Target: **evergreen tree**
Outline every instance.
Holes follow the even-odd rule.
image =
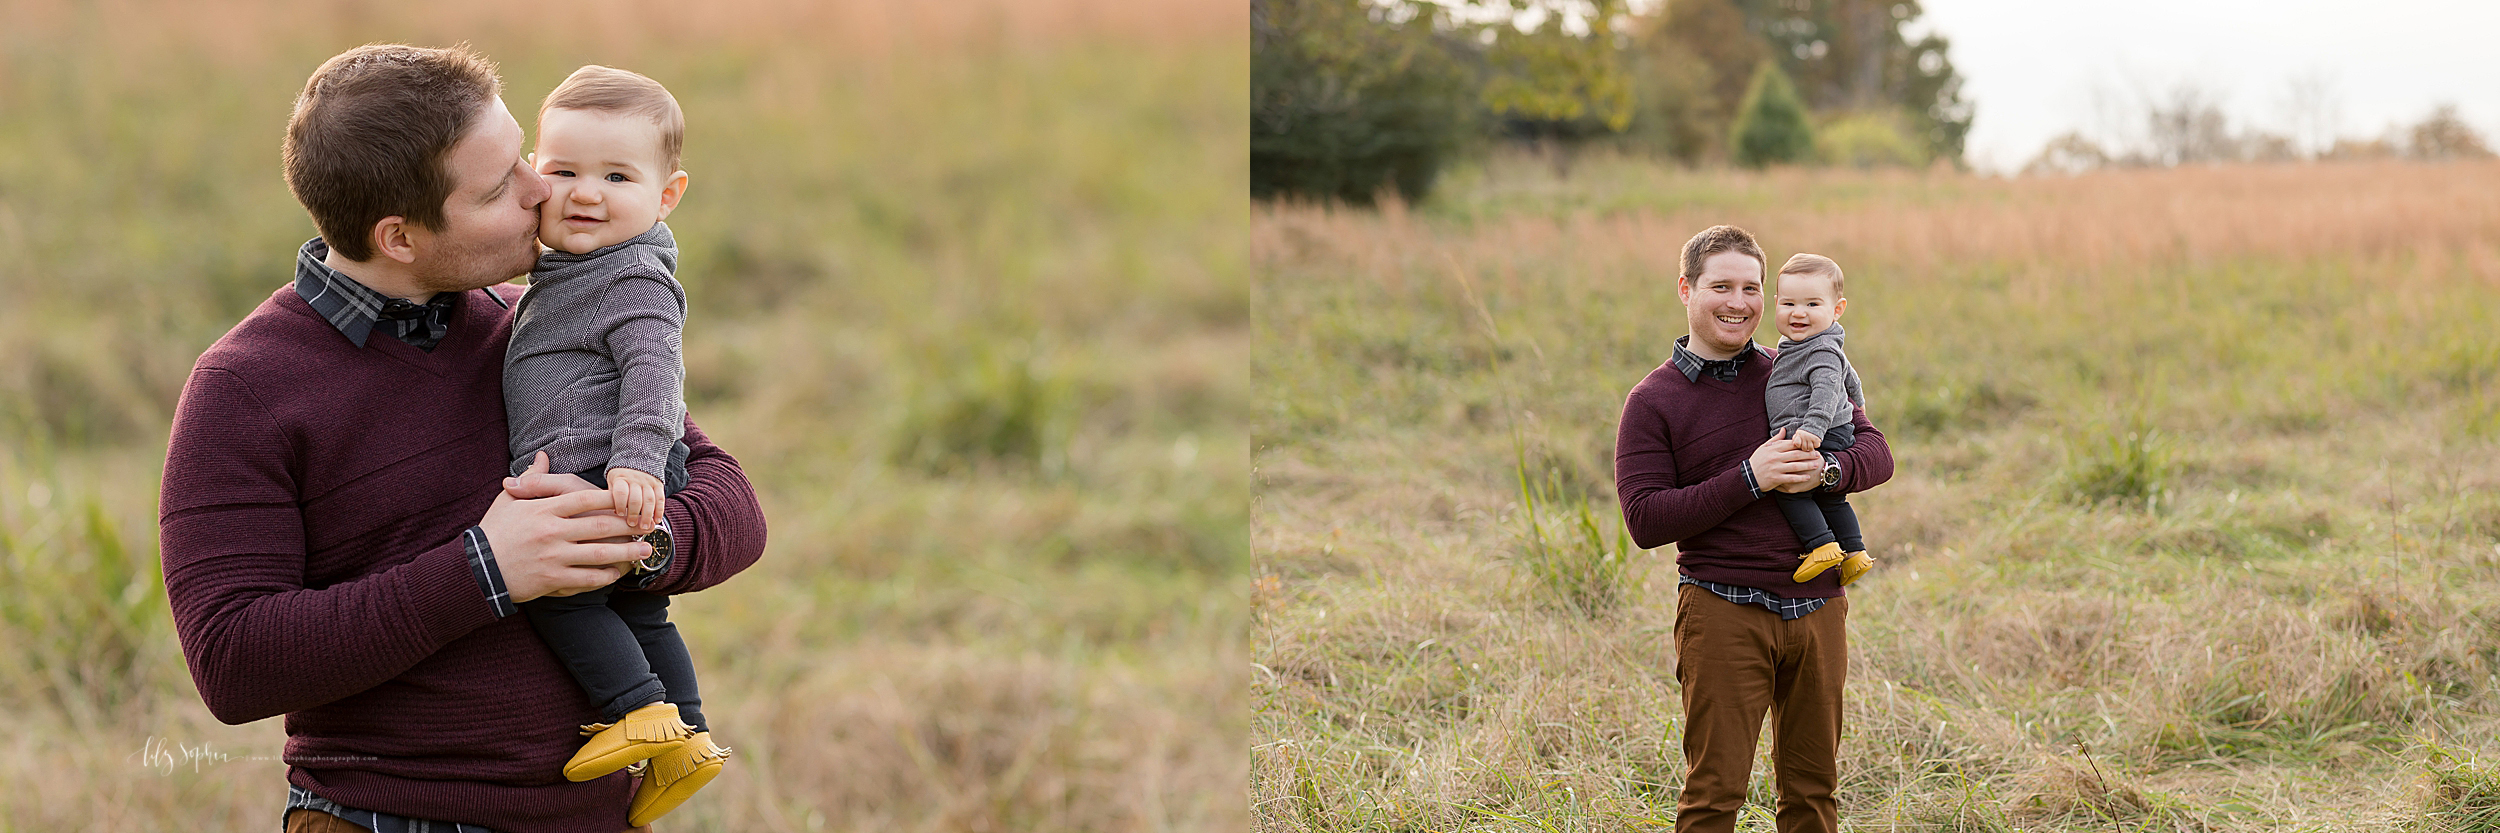
[[[1814,138],[1805,106],[1792,83],[1774,60],[1765,60],[1757,67],[1731,131],[1730,147],[1735,161],[1745,166],[1759,168],[1770,164],[1799,162],[1808,159],[1814,151]]]

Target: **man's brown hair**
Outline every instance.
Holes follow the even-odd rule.
[[[1843,297],[1844,275],[1837,263],[1828,257],[1807,253],[1797,253],[1787,260],[1778,272],[1779,276],[1799,275],[1827,277],[1831,282],[1834,298]]]
[[[1683,246],[1681,261],[1681,275],[1687,280],[1699,277],[1708,258],[1723,252],[1737,252],[1754,258],[1758,264],[1767,263],[1767,258],[1752,235],[1743,229],[1730,225],[1715,225],[1697,234]]]
[[[680,168],[685,120],[676,101],[662,84],[638,73],[597,65],[585,65],[568,76],[543,102],[539,116],[542,121],[548,111],[559,109],[577,110],[643,117],[652,121],[660,127],[662,169],[654,174],[664,178]]]
[[[310,214],[329,248],[350,261],[365,262],[376,254],[370,235],[375,224],[393,215],[423,228],[441,230],[446,224],[444,206],[457,182],[447,164],[450,151],[502,89],[494,63],[463,46],[427,48],[398,44],[368,44],[330,58],[313,73],[295,102],[282,150],[285,178],[291,191]]]

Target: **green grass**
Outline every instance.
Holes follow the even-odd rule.
[[[2500,739],[2500,451],[2490,426],[2500,201],[2464,185],[2491,166],[2255,167],[2025,181],[1901,173],[1672,171],[1632,158],[1586,158],[1564,179],[1535,159],[1496,156],[1480,170],[1455,172],[1433,203],[1368,212],[1271,205],[1253,213],[1254,706],[1251,799],[1257,830],[1623,830],[1670,818],[1683,767],[1672,640],[1673,548],[1634,555],[1622,574],[1594,569],[1612,531],[1611,444],[1623,397],[1685,329],[1673,285],[1677,247],[1702,226],[1730,221],[1758,232],[1775,263],[1798,250],[1832,255],[1850,272],[1852,357],[1900,467],[1891,483],[1854,498],[1880,566],[1852,590],[1852,666],[1842,760],[1844,828],[1862,830],[2377,830],[2473,816],[2485,775],[2436,763],[2421,742],[2488,758]],[[1620,588],[1604,617],[1560,600],[1587,586]],[[1765,759],[1755,797],[1769,801]]]
[[[294,249],[314,232],[281,183],[276,150],[293,94],[323,57],[368,40],[469,41],[502,63],[508,101],[527,123],[538,97],[582,62],[627,66],[667,83],[689,112],[687,201],[673,217],[691,309],[685,341],[690,412],[755,480],[772,525],[772,548],[739,580],[685,600],[675,617],[704,670],[709,706],[740,764],[669,821],[687,829],[1159,830],[1239,828],[1246,499],[1246,376],[1244,47],[1216,11],[1166,12],[1131,27],[1072,3],[915,14],[849,26],[861,9],[684,9],[680,36],[569,37],[486,3],[446,3],[417,12],[367,8],[197,10],[12,7],[0,54],[0,304],[0,638],[0,699],[8,703],[0,829],[270,827],[282,793],[279,721],[220,726],[191,689],[157,575],[154,504],[170,413],[193,358],[290,276]],[[231,757],[157,768],[150,743]]]

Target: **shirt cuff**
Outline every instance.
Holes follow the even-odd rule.
[[[463,532],[464,547],[473,575],[493,609],[497,618],[502,618],[518,612],[504,583],[489,543],[481,527],[474,526]]]
[[[1740,462],[1739,469],[1744,483],[1752,497],[1757,499],[1763,496],[1755,477],[1750,468],[1749,462]]]

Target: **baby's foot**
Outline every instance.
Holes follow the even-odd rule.
[[[1827,543],[1800,557],[1803,562],[1794,574],[1794,581],[1801,583],[1809,581],[1832,567],[1841,564],[1844,558],[1836,543]]]
[[[1875,560],[1866,552],[1862,550],[1847,554],[1840,567],[1841,573],[1841,583],[1844,587],[1856,580],[1875,566]]]

